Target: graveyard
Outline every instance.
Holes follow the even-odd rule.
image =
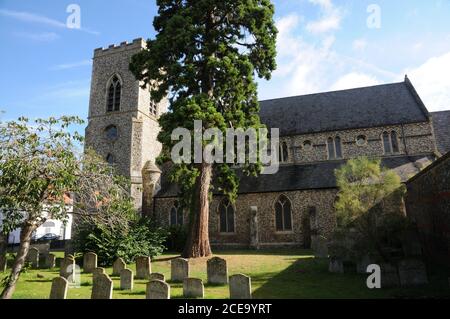
[[[320,258],[314,257],[311,251],[298,249],[281,249],[274,251],[252,251],[248,250],[232,251],[216,251],[214,256],[226,260],[229,276],[237,274],[245,274],[251,278],[251,298],[276,298],[280,299],[301,298],[387,298],[420,297],[442,297],[449,296],[447,283],[431,273],[429,277],[429,285],[411,288],[367,289],[366,284],[367,275],[349,271],[342,273],[330,273],[328,267],[328,258]],[[131,289],[121,289],[121,276],[113,273],[125,265],[105,268],[105,273],[113,281],[112,299],[145,299],[149,275],[161,274],[165,277],[156,279],[164,279],[170,287],[170,298],[202,298],[197,296],[195,284],[204,283],[204,299],[230,299],[230,284],[212,284],[208,283],[207,261],[212,258],[199,258],[189,260],[190,291],[195,293],[190,296],[183,293],[183,282],[174,282],[171,264],[179,255],[171,253],[166,253],[151,260],[150,274],[142,274],[147,279],[138,279],[136,263],[128,264],[121,272],[136,275]],[[20,278],[14,298],[21,299],[49,299],[53,279],[60,278],[60,268],[57,266],[51,269],[28,269]],[[67,299],[91,299],[93,288],[93,274],[85,272],[81,267],[80,288],[67,288]],[[57,260],[65,255],[61,252],[55,252]],[[77,258],[76,263],[82,267],[83,259]],[[102,299],[110,296],[97,296]]]

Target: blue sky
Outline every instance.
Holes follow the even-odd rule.
[[[392,82],[402,81],[406,72],[430,111],[450,109],[450,0],[387,0],[383,1],[305,0],[276,0],[275,4],[277,25],[280,32],[278,40],[278,68],[269,82],[259,81],[259,99],[265,99]],[[0,52],[0,110],[6,111],[0,118],[7,120],[23,115],[33,118],[72,114],[86,118],[88,109],[92,54],[95,48],[132,40],[138,37],[154,37],[152,22],[157,9],[154,1],[134,0],[52,0],[0,0],[0,40],[2,44]],[[65,24],[68,16],[66,9],[73,2],[81,7],[81,29],[68,29]],[[380,11],[379,28],[370,27],[367,22],[374,12],[367,7],[374,3]]]

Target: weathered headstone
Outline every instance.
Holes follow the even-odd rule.
[[[171,280],[175,282],[182,282],[184,279],[189,277],[189,262],[187,259],[181,258],[178,258],[171,260]]]
[[[258,213],[257,215],[258,210],[257,206],[251,206],[250,209],[250,247],[254,249],[259,249],[259,245],[258,222]]]
[[[83,269],[85,273],[92,273],[97,266],[97,254],[96,254],[92,252],[87,252],[89,253],[84,254],[83,259]]]
[[[427,276],[426,267],[422,261],[414,259],[407,259],[405,260],[401,260],[398,265],[398,270],[400,282],[401,286],[407,287],[408,286],[415,286],[428,284],[428,280]]]
[[[219,257],[213,257],[207,261],[207,273],[208,283],[213,284],[227,284],[228,282],[228,278],[227,265],[226,260]]]
[[[113,282],[109,277],[107,274],[98,274],[93,282],[93,286],[92,290],[91,299],[112,299],[113,287]]]
[[[55,255],[50,253],[51,254],[48,254],[45,260],[45,267],[50,269],[55,267],[56,265],[56,257]]]
[[[133,271],[129,269],[122,269],[120,273],[120,289],[125,290],[133,290],[134,284]]]
[[[165,277],[164,274],[158,273],[151,273],[149,277],[150,282],[152,280],[158,280],[165,281]]]
[[[399,285],[399,278],[397,270],[397,268],[391,264],[387,263],[382,263],[380,264],[381,276],[381,287],[383,288],[398,287]]]
[[[73,256],[71,255],[67,255],[61,262],[60,272],[60,276],[61,276],[67,279],[71,276],[74,277],[75,269],[75,260]]]
[[[117,258],[115,262],[113,264],[113,271],[112,275],[115,276],[120,276],[121,271],[126,268],[126,264],[122,258]]]
[[[148,279],[151,273],[151,262],[150,257],[144,256],[140,256],[136,258],[136,278],[139,279]]]
[[[197,278],[185,278],[183,281],[183,296],[186,298],[204,298],[204,286],[202,280]]]
[[[53,279],[52,282],[51,290],[50,295],[50,299],[66,299],[67,295],[68,287],[68,280],[63,277],[60,276]]]
[[[344,265],[343,260],[337,257],[331,257],[329,261],[329,272],[332,273],[344,273]]]
[[[311,247],[313,251],[315,257],[320,258],[327,258],[328,256],[328,245],[327,240],[323,237],[318,235],[315,235],[311,236]]]
[[[39,251],[37,248],[33,247],[32,246],[29,250],[26,258],[27,262],[30,262],[32,267],[32,268],[37,269],[39,266]]]
[[[146,285],[146,299],[170,299],[170,287],[166,282],[159,280],[151,280],[153,281],[149,281]]]
[[[105,274],[106,274],[106,273],[105,269],[101,267],[98,267],[93,270],[92,275],[93,281],[95,281],[98,276],[98,275]]]
[[[248,276],[241,274],[236,274],[229,277],[229,283],[230,299],[250,299],[252,298],[251,293],[251,278]]]

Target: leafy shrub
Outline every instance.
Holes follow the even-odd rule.
[[[169,234],[165,243],[165,247],[166,246],[168,250],[175,252],[181,252],[184,248],[187,238],[187,232],[186,227],[180,226],[171,226],[171,227],[167,229]]]

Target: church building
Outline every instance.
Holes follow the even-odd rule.
[[[381,158],[383,165],[396,171],[405,182],[426,166],[450,150],[450,111],[430,113],[407,76],[403,82],[261,101],[260,118],[268,128],[280,128],[280,167],[276,174],[241,178],[237,201],[233,204],[218,194],[214,196],[210,206],[210,238],[212,246],[249,247],[296,246],[308,247],[313,234],[328,236],[335,227],[334,203],[338,192],[333,171],[349,159],[362,155]],[[144,39],[136,39],[131,43],[124,42],[119,45],[96,49],[94,53],[88,124],[86,131],[86,146],[93,149],[108,162],[116,166],[119,173],[131,179],[131,193],[139,209],[149,210],[165,225],[187,225],[188,214],[178,207],[176,186],[168,181],[166,171],[161,171],[153,164],[162,149],[157,137],[159,130],[158,117],[168,109],[168,101],[164,100],[157,104],[152,101],[148,90],[143,89],[128,68],[131,57],[145,47]]]

